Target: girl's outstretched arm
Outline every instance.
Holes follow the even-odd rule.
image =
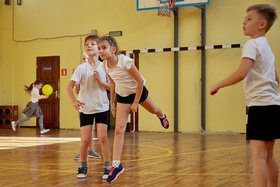
[[[39,99],[46,99],[50,96],[46,95],[40,95],[35,92],[31,91],[31,96]]]
[[[140,73],[134,64],[132,64],[130,69],[128,71],[136,81],[137,83],[136,93],[134,101],[132,104],[131,109],[132,112],[136,112],[142,92],[143,88],[144,81]]]
[[[221,88],[235,84],[243,80],[247,75],[254,62],[254,60],[244,57],[246,58],[243,58],[237,70],[234,72],[229,76],[223,80],[211,86],[210,93],[210,95],[213,95],[217,93],[220,88]]]

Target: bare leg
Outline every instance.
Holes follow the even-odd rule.
[[[156,114],[158,117],[162,118],[164,113],[161,110],[161,109],[154,104],[150,96],[148,96],[148,97],[145,101],[141,103],[141,107],[142,106],[148,111],[153,114]]]
[[[268,180],[268,187],[277,187],[278,183],[278,166],[273,154],[273,151],[275,140],[270,142],[267,142],[268,147],[267,160],[267,164]]]
[[[108,125],[101,123],[97,123],[97,132],[98,140],[101,146],[103,161],[106,162],[110,162],[110,145],[109,140],[107,136],[107,131]]]
[[[124,139],[124,135],[127,123],[128,117],[130,110],[131,104],[129,104],[117,103],[116,120],[115,132],[113,148],[113,160],[120,160],[121,155],[123,146]]]
[[[88,147],[90,143],[91,141],[92,143],[92,125],[87,125],[82,127],[81,128],[81,137],[80,148],[81,162],[86,162],[87,160],[87,156],[88,152],[87,154]]]
[[[94,150],[93,145],[93,134],[92,133],[94,132],[91,132],[91,136],[90,137],[92,141],[90,141],[88,147],[88,151]]]
[[[267,145],[266,141],[258,140],[250,140],[251,152],[252,153],[253,165],[254,183],[255,187],[266,187],[268,182],[267,163]]]

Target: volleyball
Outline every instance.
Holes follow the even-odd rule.
[[[53,89],[51,85],[47,84],[45,84],[42,89],[43,94],[46,95],[51,95],[53,91]]]

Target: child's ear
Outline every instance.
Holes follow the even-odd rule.
[[[116,47],[112,47],[112,51],[115,55],[116,51]]]
[[[262,20],[260,25],[260,29],[265,29],[267,26],[267,21],[266,20]]]

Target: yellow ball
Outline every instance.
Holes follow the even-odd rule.
[[[45,84],[42,89],[43,94],[46,95],[51,95],[53,91],[53,89],[51,85],[47,84]]]

